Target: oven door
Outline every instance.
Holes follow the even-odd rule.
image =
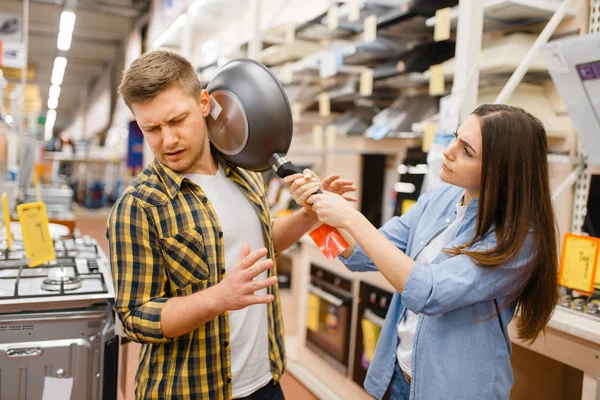
[[[352,308],[352,296],[334,288],[326,288],[310,283],[309,288],[309,298],[307,322],[307,345],[317,351],[336,366],[344,371],[348,368],[349,342]]]

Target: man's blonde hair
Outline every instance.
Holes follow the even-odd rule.
[[[173,52],[167,51],[153,51],[144,54],[133,62],[123,75],[118,91],[130,109],[132,103],[144,103],[153,99],[159,94],[173,85],[177,85],[185,92],[199,101],[201,86],[199,79],[191,63],[185,58]]]

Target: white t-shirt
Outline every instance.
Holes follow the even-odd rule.
[[[266,246],[260,218],[253,204],[233,181],[229,180],[220,165],[216,175],[187,174],[184,176],[200,186],[205,193],[216,213],[223,233],[226,270],[230,269],[237,263],[244,242],[249,243],[252,252]],[[268,313],[266,304],[248,306],[241,310],[229,311],[230,343],[233,398],[244,397],[253,393],[270,382],[272,378],[270,367],[268,340]],[[266,279],[268,275],[266,271],[255,279],[259,280]],[[268,291],[264,289],[255,293],[259,295],[265,295]]]
[[[412,358],[414,338],[419,316],[407,308],[402,316],[397,328],[399,339],[399,344],[397,348],[397,358],[400,366],[403,372],[412,377]],[[457,212],[455,220],[426,246],[422,250],[415,260],[425,265],[430,265],[438,255],[454,238],[455,234],[459,228],[466,212],[467,206],[461,206],[460,203],[456,206]]]

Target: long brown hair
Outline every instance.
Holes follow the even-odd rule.
[[[510,286],[515,288],[502,308],[516,302],[518,333],[521,338],[532,343],[549,320],[556,304],[558,295],[557,285],[558,263],[557,233],[549,185],[546,132],[541,122],[523,109],[504,105],[482,105],[472,113],[478,117],[482,133],[482,172],[475,234],[470,242],[448,251],[452,255],[465,254],[481,267],[492,268],[511,261],[523,246],[531,229],[531,261],[518,272]],[[497,246],[485,251],[468,251],[470,247],[483,237],[493,226],[497,239]]]

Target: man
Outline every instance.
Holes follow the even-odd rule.
[[[284,335],[274,260],[275,254],[291,246],[318,221],[306,208],[271,223],[261,175],[231,165],[213,152],[209,142],[205,120],[210,111],[210,96],[201,86],[193,67],[186,59],[172,52],[154,51],[137,59],[124,74],[118,91],[134,115],[156,159],[134,180],[114,206],[108,221],[107,235],[117,295],[115,309],[128,336],[142,344],[136,381],[137,399],[224,399],[235,398],[258,399],[284,399],[278,383],[284,370],[285,360]],[[336,175],[323,182],[324,188],[343,193],[354,190],[351,182],[338,179]]]

